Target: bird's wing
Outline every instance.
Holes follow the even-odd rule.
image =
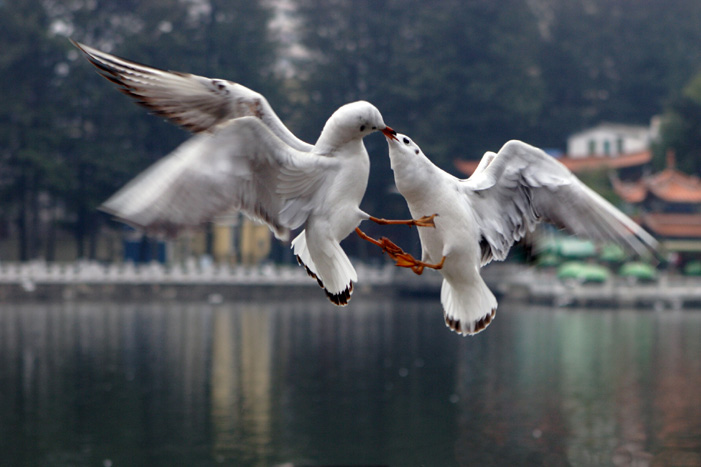
[[[494,259],[503,260],[513,244],[534,228],[539,221],[547,221],[576,235],[599,241],[613,242],[641,255],[654,251],[657,247],[657,241],[627,216],[585,185],[563,165],[541,150],[519,141],[510,141],[503,146],[497,155],[487,154],[490,159],[483,169],[468,179],[461,181],[461,188],[475,211],[481,234],[482,265]]]
[[[194,133],[209,130],[227,120],[244,116],[253,116],[259,118],[283,141],[297,150],[308,152],[313,146],[297,138],[281,121],[267,101],[264,96],[240,84],[221,79],[213,79],[192,74],[161,70],[116,57],[80,43],[72,41],[75,46],[84,53],[90,62],[99,69],[101,75],[119,86],[120,90],[157,115],[165,117],[174,123]]]
[[[289,230],[299,227],[306,219],[320,197],[315,196],[329,172],[334,170],[335,159],[302,152],[290,148],[257,119],[252,117],[242,117],[222,126],[214,134],[204,133],[194,136],[138,176],[104,203],[101,209],[134,226],[153,234],[174,235],[180,230],[196,227],[210,221],[217,216],[241,210],[250,217],[267,223],[278,238],[288,239]]]

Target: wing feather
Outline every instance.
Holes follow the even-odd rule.
[[[211,221],[217,216],[235,211],[241,211],[253,218],[267,223],[278,238],[287,239],[290,231],[303,223],[315,205],[316,191],[322,186],[326,170],[333,170],[334,162],[332,158],[317,156],[291,149],[257,119],[252,117],[244,117],[229,122],[212,134],[204,133],[196,135],[142,173],[104,203],[101,209],[132,225],[154,234],[174,235],[180,230],[194,228]],[[284,208],[288,214],[281,214]]]
[[[197,133],[209,130],[228,120],[245,116],[252,116],[260,119],[278,138],[299,151],[310,152],[313,146],[295,137],[281,121],[267,101],[264,96],[240,84],[221,79],[214,79],[187,73],[166,71],[129,61],[98,50],[77,42],[71,41],[83,53],[105,78],[118,85],[121,91],[155,114],[161,116],[190,131]]]
[[[520,141],[510,141],[504,145],[496,156],[491,153],[486,164],[469,179],[461,181],[461,187],[477,214],[476,219],[481,229],[483,265],[494,259],[503,260],[513,244],[535,228],[538,222],[547,221],[576,235],[598,241],[618,243],[629,251],[642,255],[655,250],[657,246],[656,240],[637,224],[574,176],[566,167],[541,150]]]

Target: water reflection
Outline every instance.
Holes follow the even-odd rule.
[[[271,347],[274,343],[271,333],[270,313],[261,306],[243,305],[235,315],[228,309],[220,308],[215,311],[213,338],[211,396],[211,413],[213,432],[213,446],[215,458],[220,461],[229,458],[249,457],[251,461],[264,458],[271,444],[272,416],[272,379],[273,375]]]
[[[334,309],[323,300],[208,305],[154,304],[113,305],[109,304],[1,305],[0,310],[0,457],[5,465],[208,465],[343,464],[438,465],[701,465],[701,312],[564,311],[502,304],[498,321],[476,338],[463,339],[445,330],[435,300],[392,301],[357,298],[348,309]]]

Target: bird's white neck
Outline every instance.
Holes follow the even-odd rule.
[[[333,153],[335,157],[340,157],[358,155],[367,155],[367,152],[363,143],[362,138],[357,137],[345,140],[334,135],[327,131],[323,131],[315,145],[314,150],[315,153],[322,155]]]
[[[415,194],[421,194],[432,188],[435,184],[440,182],[436,176],[436,167],[424,155],[411,155],[407,157],[404,153],[397,155],[390,151],[390,157],[391,167],[394,173],[396,187],[405,198],[411,197]]]

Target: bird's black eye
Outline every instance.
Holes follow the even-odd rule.
[[[420,149],[416,149],[415,152],[416,155],[418,155],[420,151],[418,150]]]
[[[372,130],[377,130],[377,128],[378,127],[374,126],[373,125]]]
[[[361,125],[360,130],[362,133],[365,129],[365,125]]]
[[[404,137],[403,140],[404,144],[408,144],[406,145],[410,144],[411,141],[408,138]]]

